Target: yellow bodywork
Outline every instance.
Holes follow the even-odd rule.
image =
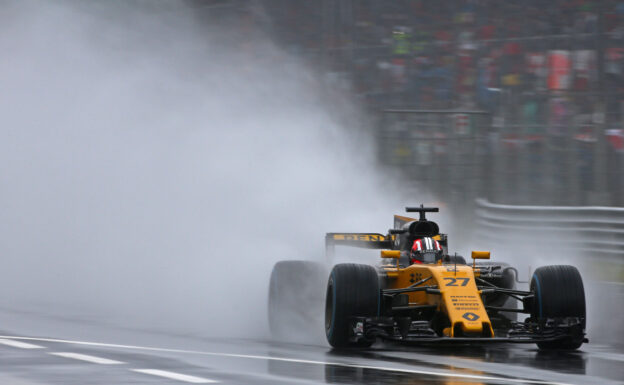
[[[401,257],[401,252],[398,250],[385,250],[381,251],[381,258],[392,258],[397,259]]]
[[[464,336],[494,337],[494,334],[491,323],[481,299],[481,294],[476,285],[473,268],[467,265],[437,264],[414,264],[404,268],[384,267],[388,278],[388,289],[399,289],[406,288],[426,278],[432,277],[418,286],[431,286],[436,285],[441,294],[427,293],[423,291],[405,293],[409,298],[409,306],[426,305],[436,305],[438,310],[447,314],[451,324],[450,328],[444,329],[444,334],[449,337],[454,337],[455,331],[459,325]]]

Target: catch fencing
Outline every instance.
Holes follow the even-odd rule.
[[[589,206],[518,206],[495,204],[483,199],[477,199],[475,208],[477,227],[477,236],[503,243],[508,242],[517,242],[519,233],[525,242],[546,242],[559,248],[567,249],[586,254],[593,257],[600,257],[623,262],[624,252],[624,208]]]
[[[401,170],[407,182],[426,190],[438,199],[457,207],[463,207],[481,197],[492,201],[515,205],[534,204],[548,206],[624,206],[624,137],[615,137],[611,131],[578,122],[569,126],[563,134],[547,133],[549,126],[540,126],[538,130],[546,133],[537,135],[527,132],[538,128],[509,123],[502,123],[485,110],[424,110],[406,109],[383,109],[378,112],[377,140],[380,162],[393,169]],[[621,142],[621,148],[612,145]]]
[[[391,168],[401,170],[405,176],[406,183],[430,191],[438,200],[452,203],[469,202],[480,196],[486,196],[488,186],[486,181],[491,173],[490,166],[494,163],[488,160],[488,155],[492,152],[487,150],[486,131],[491,126],[489,113],[482,111],[473,111],[397,109],[381,110],[377,139],[380,161]]]

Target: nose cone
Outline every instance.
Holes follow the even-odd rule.
[[[472,268],[464,265],[460,266],[441,265],[431,268],[432,272],[435,277],[442,296],[442,303],[452,325],[445,334],[452,337],[470,336],[489,337],[493,337],[493,332],[490,321],[482,301],[480,293],[476,284]]]

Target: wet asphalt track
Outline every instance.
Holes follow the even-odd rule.
[[[500,345],[484,347],[411,347],[378,345],[368,351],[336,352],[325,346],[254,340],[217,339],[199,336],[131,330],[71,317],[50,317],[35,311],[17,311],[5,307],[0,310],[0,384],[144,384],[159,383],[174,384],[197,383],[248,384],[314,384],[319,383],[352,384],[624,384],[624,351],[595,344],[584,345],[581,351],[573,353],[541,353],[532,345]]]

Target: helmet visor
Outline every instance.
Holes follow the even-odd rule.
[[[430,252],[424,252],[420,253],[420,259],[421,259],[423,263],[435,263],[438,255],[440,253],[432,251]]]

